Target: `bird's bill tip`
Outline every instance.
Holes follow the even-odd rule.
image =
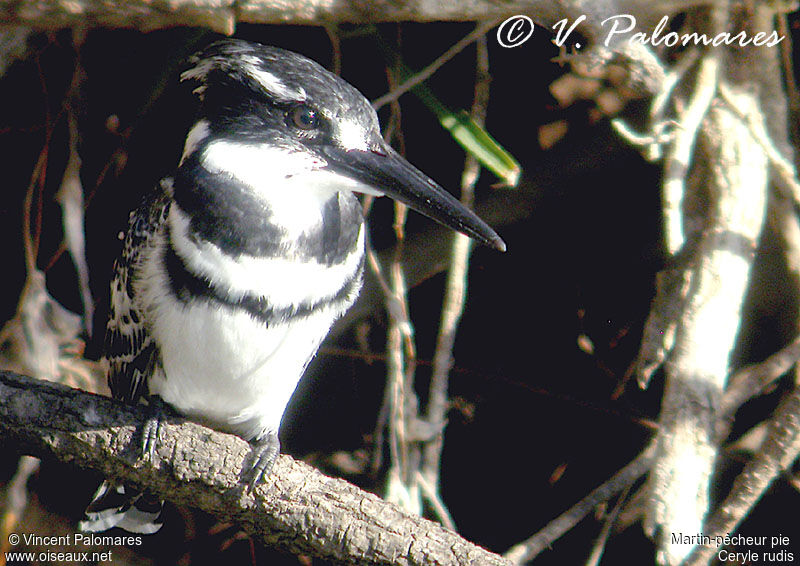
[[[496,238],[489,243],[492,247],[498,251],[503,252],[507,252],[507,246],[502,238],[495,234]]]

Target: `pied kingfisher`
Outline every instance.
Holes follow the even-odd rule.
[[[354,192],[389,196],[434,219],[502,251],[506,246],[494,231],[444,189],[401,157],[382,139],[375,111],[357,89],[312,61],[293,52],[229,38],[215,43],[191,58],[180,79],[190,83],[199,100],[199,113],[187,136],[179,165],[131,215],[122,253],[115,263],[105,343],[109,385],[115,398],[132,403],[145,399],[156,409],[143,432],[145,453],[154,451],[161,401],[188,418],[247,439],[255,450],[251,486],[267,472],[279,453],[278,431],[282,416],[296,385],[334,322],[352,305],[360,289],[365,257],[363,212]],[[158,531],[161,501],[147,492],[105,482],[88,508],[82,530],[99,531],[116,526],[138,533]]]

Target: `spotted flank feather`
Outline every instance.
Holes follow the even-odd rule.
[[[150,193],[138,208],[131,212],[122,252],[115,263],[111,286],[110,309],[105,338],[105,356],[108,363],[108,382],[114,398],[130,403],[137,403],[146,392],[148,382],[160,362],[158,349],[146,326],[142,307],[135,300],[133,274],[145,251],[153,244],[153,238],[160,232],[169,209],[171,186],[171,179],[164,179],[159,189]],[[161,526],[160,516],[163,503],[157,496],[129,485],[118,484],[105,481],[99,488],[79,525],[80,530],[87,532],[100,532],[116,527],[135,533],[150,534],[157,532]]]
[[[152,191],[138,209],[131,212],[123,250],[114,265],[114,273],[111,283],[111,304],[104,345],[105,354],[108,364],[108,382],[114,398],[129,402],[137,402],[146,392],[147,382],[158,364],[158,349],[147,329],[143,312],[134,299],[133,278],[134,267],[140,260],[142,253],[151,243],[165,221],[170,202],[171,180],[167,179],[161,182],[161,191]]]

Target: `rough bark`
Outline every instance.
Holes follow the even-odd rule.
[[[511,0],[507,2],[496,2],[492,0],[468,0],[457,2],[442,0],[409,0],[400,2],[388,0],[132,0],[125,2],[110,2],[102,0],[0,0],[0,24],[25,26],[41,30],[80,26],[94,27],[135,28],[146,31],[179,25],[202,26],[231,35],[237,23],[325,25],[341,22],[357,23],[399,21],[427,22],[438,21],[476,21],[518,14],[529,14],[543,25],[550,26],[558,19],[586,14],[590,16],[587,25],[597,24],[610,14],[634,13],[642,25],[649,25],[665,14],[672,14],[697,4],[703,4],[702,0],[667,0],[642,2],[638,0],[621,0],[598,3],[591,0]]]
[[[760,96],[760,89],[774,79],[761,73],[775,66],[764,62],[777,59],[777,48],[732,46],[703,52],[692,83],[684,76],[682,87],[690,94],[679,94],[678,115],[680,126],[668,153],[664,186],[667,242],[674,264],[662,276],[656,301],[645,331],[640,357],[640,383],[646,384],[651,371],[663,362],[666,380],[658,431],[658,451],[648,484],[649,495],[644,523],[645,531],[658,540],[658,563],[674,565],[684,562],[693,545],[674,543],[673,534],[707,532],[704,522],[709,506],[709,493],[719,447],[716,429],[718,411],[736,342],[752,266],[766,216],[770,188],[768,151],[754,132],[764,132],[768,105]],[[772,28],[772,13],[762,5],[756,12],[723,3],[706,13],[700,11],[687,18],[693,29],[711,34],[734,29],[754,33]]]
[[[284,23],[317,25],[341,22],[418,21],[470,21],[526,11],[531,2],[515,2],[499,4],[483,0],[472,0],[457,3],[440,0],[417,0],[409,2],[374,2],[363,0],[305,0],[301,1],[281,0],[208,0],[199,2],[195,0],[135,0],[127,2],[108,2],[97,0],[61,0],[29,1],[0,2],[0,23],[29,26],[38,29],[55,29],[80,25],[95,27],[131,27],[146,31],[180,25],[205,26],[222,33],[232,34],[237,23]]]
[[[340,479],[327,477],[313,468],[284,455],[278,459],[270,476],[251,494],[239,482],[250,454],[250,445],[236,436],[224,434],[178,418],[171,418],[162,426],[154,460],[139,459],[138,428],[145,418],[145,408],[127,406],[101,396],[7,372],[0,372],[0,434],[17,442],[25,452],[43,458],[51,458],[99,471],[110,477],[141,485],[175,503],[194,506],[222,518],[240,523],[245,530],[268,545],[291,552],[318,556],[341,563],[414,565],[441,564],[509,564],[506,560],[472,544],[434,522],[407,514],[395,506]]]

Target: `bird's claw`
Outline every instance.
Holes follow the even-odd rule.
[[[141,429],[141,457],[154,461],[161,425],[167,416],[164,402],[158,395],[148,396],[148,415]]]
[[[247,473],[248,477],[248,491],[252,493],[257,486],[270,471],[276,461],[280,451],[280,443],[276,432],[269,431],[262,437],[253,441],[252,464]]]

